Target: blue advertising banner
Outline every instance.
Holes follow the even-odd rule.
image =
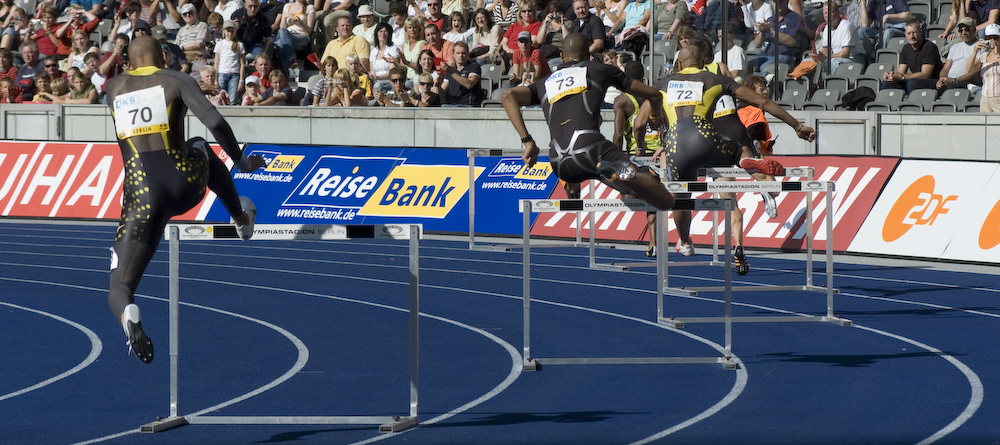
[[[232,172],[239,193],[253,199],[258,209],[257,221],[261,223],[315,224],[320,223],[355,224],[422,223],[426,231],[467,232],[469,213],[469,161],[465,150],[415,148],[371,148],[332,146],[293,146],[250,144],[244,151],[250,155],[262,155],[267,166],[253,173]],[[474,173],[476,192],[476,233],[505,234],[521,234],[521,216],[516,205],[519,199],[547,199],[557,181],[546,158],[528,170],[520,158],[478,157]],[[205,220],[228,220],[228,215],[220,202],[215,201]]]

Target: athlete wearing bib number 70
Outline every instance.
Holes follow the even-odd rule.
[[[153,360],[152,343],[142,329],[140,312],[134,301],[134,294],[144,271],[156,250],[168,220],[191,209],[205,197],[206,186],[216,193],[236,224],[238,233],[247,240],[252,234],[256,210],[250,200],[238,195],[228,169],[201,137],[185,141],[184,118],[189,108],[204,124],[241,171],[252,172],[265,164],[261,156],[247,157],[242,154],[232,130],[189,75],[164,69],[160,44],[150,36],[136,37],[129,46],[130,62],[137,68],[113,79],[107,84],[107,102],[111,108],[125,170],[122,215],[112,249],[111,276],[108,300],[112,312],[121,323],[126,335],[129,348],[144,364]]]
[[[589,61],[589,43],[582,34],[573,33],[563,40],[563,65],[547,78],[535,82],[528,86],[519,86],[506,91],[502,97],[502,103],[512,124],[521,138],[524,148],[523,160],[530,167],[538,161],[539,149],[525,127],[521,106],[541,104],[549,129],[551,139],[549,155],[551,164],[558,177],[568,183],[576,183],[588,179],[599,179],[623,193],[634,195],[661,209],[670,209],[674,202],[673,196],[648,172],[637,170],[627,154],[600,134],[601,108],[606,90],[611,85],[654,102],[659,110],[660,95],[657,90],[631,78],[615,67],[598,62]]]

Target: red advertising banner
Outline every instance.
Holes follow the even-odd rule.
[[[0,212],[0,216],[13,217],[94,219],[118,220],[121,214],[122,184],[124,173],[119,146],[113,143],[9,142],[0,142]],[[180,220],[196,220],[214,199],[214,195],[210,195],[192,210],[174,219]]]
[[[797,157],[777,157],[773,158],[786,166],[812,166],[815,171],[815,180],[836,181],[836,191],[833,195],[834,250],[846,251],[874,204],[880,192],[899,161],[894,158],[817,156]],[[744,244],[749,247],[779,248],[785,250],[800,250],[805,248],[807,193],[782,193],[776,199],[778,206],[778,218],[772,220],[764,214],[762,197],[756,193],[737,194],[738,206],[743,210]],[[596,239],[632,241],[647,241],[646,214],[638,212],[594,212]],[[575,213],[541,213],[531,229],[532,235],[553,237],[576,238],[576,222]],[[813,193],[813,213],[814,249],[825,249],[826,235],[826,206],[824,193]],[[712,214],[708,212],[697,212],[693,215],[691,229],[692,239],[697,244],[712,245],[713,228]],[[581,195],[586,199],[620,199],[619,192],[595,181],[594,192],[584,185]],[[582,217],[582,236],[589,237],[590,224]],[[553,199],[565,198],[565,192],[558,187],[552,195]],[[676,234],[671,221],[669,235],[670,242],[676,242]],[[718,227],[715,233],[721,245],[724,228]],[[709,193],[693,195],[695,199],[710,198]],[[786,181],[799,180],[805,178],[779,178]],[[719,215],[720,222],[725,217]]]

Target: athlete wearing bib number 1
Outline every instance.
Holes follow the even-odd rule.
[[[265,164],[260,156],[244,157],[231,128],[201,92],[196,82],[186,74],[164,69],[160,44],[150,36],[136,37],[129,46],[130,59],[135,69],[114,78],[107,85],[107,101],[111,109],[125,170],[122,213],[112,251],[109,306],[125,332],[129,349],[145,364],[153,360],[153,345],[142,329],[140,312],[134,300],[134,294],[144,271],[156,250],[169,219],[190,210],[205,197],[206,186],[216,193],[236,224],[238,233],[247,240],[252,234],[256,210],[250,200],[238,195],[228,169],[201,137],[185,141],[184,118],[189,108],[204,124],[241,171],[251,172]]]
[[[526,86],[519,86],[506,91],[502,97],[502,103],[512,124],[521,138],[524,148],[523,159],[529,167],[536,164],[539,150],[524,124],[521,106],[541,104],[549,129],[551,139],[549,154],[550,162],[558,177],[568,183],[577,183],[587,179],[598,179],[625,194],[635,195],[660,209],[672,208],[674,200],[658,180],[646,171],[639,171],[624,152],[600,133],[601,107],[606,90],[611,85],[654,102],[659,110],[660,95],[657,90],[631,78],[615,67],[598,62],[589,61],[589,42],[582,34],[574,33],[563,39],[563,65],[548,77]]]

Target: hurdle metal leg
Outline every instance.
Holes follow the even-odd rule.
[[[216,416],[196,415],[182,416],[178,414],[179,397],[178,393],[179,329],[179,254],[179,241],[182,236],[179,225],[168,226],[169,241],[169,338],[170,344],[169,417],[140,426],[140,432],[152,433],[190,424],[238,425],[257,424],[311,425],[330,424],[379,425],[379,432],[385,433],[402,431],[418,424],[419,406],[419,240],[422,228],[418,225],[409,225],[409,281],[410,291],[408,320],[410,391],[409,416]],[[313,227],[320,231],[334,226],[340,229],[338,238],[306,238],[311,239],[344,239],[353,237],[352,232],[359,233],[356,237],[369,238],[378,237],[375,226],[284,225],[270,225],[270,227],[301,228]],[[211,233],[236,233],[231,225],[212,225]],[[392,227],[399,228],[399,225],[381,226],[384,237],[393,238],[398,234],[385,228]],[[255,234],[267,226],[258,224]],[[187,226],[210,226],[193,224]],[[289,238],[270,238],[275,239],[293,239]],[[351,230],[358,227],[362,230]]]

